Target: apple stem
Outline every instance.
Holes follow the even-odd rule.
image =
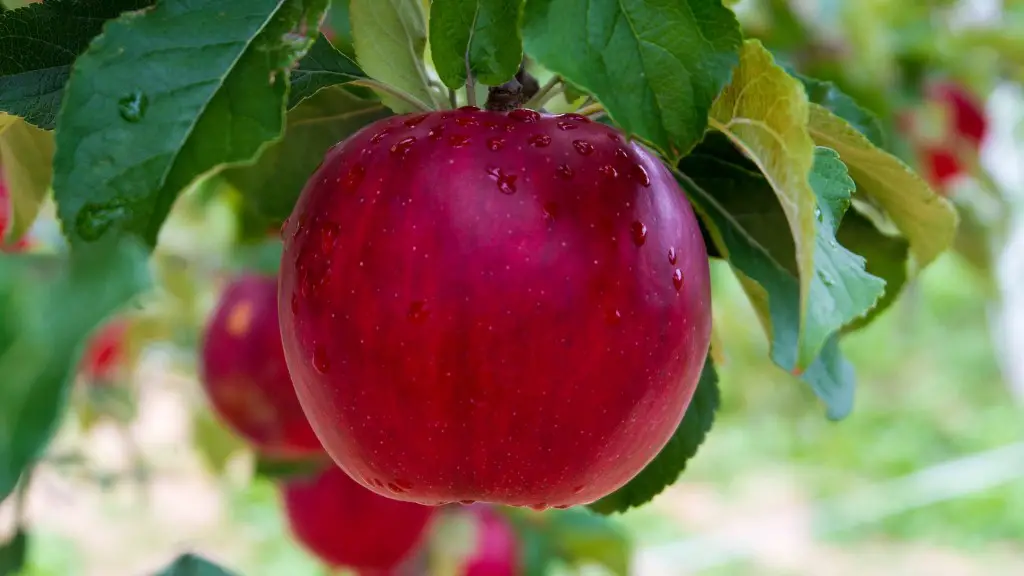
[[[457,108],[457,95],[456,90],[448,89],[448,98],[450,107],[453,109]]]
[[[364,78],[350,82],[353,85],[360,86],[380,91],[397,98],[409,104],[419,111],[426,112],[432,112],[433,108],[412,95],[402,90],[390,85],[368,78]]]
[[[533,96],[540,90],[539,85],[535,78],[525,70],[525,60],[520,63],[518,71],[510,80],[498,86],[489,87],[485,109],[493,111],[507,111],[522,107]]]

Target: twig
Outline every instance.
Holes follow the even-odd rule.
[[[448,91],[448,98],[450,107],[453,109],[457,108],[457,96],[456,91],[449,88]]]
[[[545,83],[533,97],[524,104],[524,107],[531,109],[537,109],[543,106],[547,101],[552,90],[561,83],[561,76],[555,75]]]

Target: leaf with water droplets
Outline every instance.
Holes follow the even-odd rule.
[[[866,272],[864,259],[836,241],[835,231],[847,209],[853,186],[842,164],[831,149],[816,149],[814,170],[810,179],[822,220],[816,227],[814,243],[815,255],[810,304],[804,329],[823,343],[805,371],[797,365],[801,313],[800,290],[793,238],[788,234],[778,232],[786,229],[786,216],[767,178],[722,135],[712,134],[689,156],[679,163],[682,183],[716,246],[741,278],[741,282],[769,336],[773,361],[788,372],[801,376],[826,403],[830,417],[841,419],[852,407],[853,383],[837,350],[824,351],[837,332],[870,310],[884,291],[884,281]]]
[[[289,112],[284,138],[266,149],[255,164],[230,168],[222,174],[243,193],[247,201],[257,212],[273,221],[281,221],[289,215],[304,185],[330,148],[367,124],[390,115],[390,111],[377,101],[361,99],[341,87],[332,87],[320,91]]]
[[[527,54],[544,66],[595,97],[604,107],[611,119],[625,132],[648,141],[672,160],[678,159],[698,142],[706,129],[711,105],[732,74],[742,37],[735,15],[720,3],[703,0],[683,0],[672,2],[625,2],[618,0],[526,0],[523,18],[523,36]]]
[[[17,117],[0,113],[0,186],[6,186],[10,203],[10,217],[4,236],[0,238],[0,244],[14,242],[20,239],[32,225],[48,192],[52,176],[52,160],[54,152],[54,133],[42,130]]]
[[[87,2],[76,0],[52,0],[44,3],[35,3],[0,15],[0,89],[0,111],[24,118],[31,124],[44,129],[53,129],[71,67],[76,57],[84,51],[92,39],[100,33],[106,21],[116,17],[124,11],[136,10],[152,5],[155,0],[94,0]]]
[[[154,247],[161,227],[179,192],[222,166],[248,162],[283,132],[288,70],[313,42],[328,0],[167,0],[148,10],[124,15],[110,22],[74,64],[58,120],[53,187],[65,233],[74,247],[110,235],[134,235]],[[294,30],[309,30],[306,36]]]
[[[5,375],[0,391],[0,501],[10,493],[22,472],[40,456],[60,421],[69,395],[82,345],[90,332],[150,285],[146,251],[135,240],[110,238],[74,251],[68,256],[19,254],[0,257],[0,374]]]
[[[439,100],[430,86],[424,62],[424,54],[427,42],[426,21],[423,4],[414,0],[351,0],[349,10],[356,59],[362,69],[371,77],[401,90],[422,103],[437,108],[441,107]],[[413,112],[416,108],[400,98],[381,92],[381,100],[396,113]]]
[[[523,0],[432,0],[430,7],[430,19],[429,24],[431,55],[440,78],[450,89],[458,89],[466,83],[467,63],[471,73],[479,82],[491,86],[497,86],[511,79],[516,73],[522,59],[522,40],[519,26],[508,24],[520,22]]]
[[[604,515],[624,511],[647,503],[676,481],[705,439],[713,424],[715,413],[721,405],[717,374],[712,361],[708,356],[693,396],[681,422],[667,444],[649,464],[623,487],[587,507]]]
[[[811,104],[809,118],[810,133],[817,144],[834,149],[848,167],[859,193],[869,197],[886,212],[899,230],[910,241],[910,248],[919,268],[923,268],[952,245],[956,234],[957,214],[949,201],[935,193],[922,178],[896,157],[879,148],[846,121],[818,104]]]

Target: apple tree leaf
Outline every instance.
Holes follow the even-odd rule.
[[[602,514],[620,513],[648,502],[676,481],[705,439],[713,424],[715,414],[720,404],[720,393],[718,387],[718,377],[710,357],[706,361],[693,396],[679,425],[667,444],[643,470],[626,484],[608,496],[588,505],[590,509]]]
[[[816,143],[837,151],[856,184],[858,193],[867,196],[883,209],[910,243],[910,249],[919,268],[923,268],[954,243],[958,216],[949,201],[936,194],[921,177],[896,157],[879,148],[846,121],[822,106],[811,103],[809,114],[809,130]]]
[[[52,179],[52,161],[55,147],[53,133],[36,127],[17,117],[0,112],[0,186],[6,186],[11,202],[11,218],[4,237],[0,239],[0,243],[10,243],[19,240],[33,224],[40,208],[46,198]]]
[[[24,118],[31,124],[46,129],[53,129],[66,83],[75,58],[85,50],[91,40],[100,33],[105,22],[127,11],[142,9],[153,4],[155,0],[49,0],[0,14],[0,93],[0,111]]]
[[[212,562],[194,554],[183,554],[177,558],[169,565],[164,569],[153,576],[237,576],[232,572],[219,566]]]
[[[0,373],[4,374],[4,385],[0,387],[0,501],[11,492],[23,471],[37,459],[51,438],[64,411],[82,348],[90,332],[151,284],[146,252],[135,240],[110,238],[72,251],[69,256],[47,256],[23,254],[0,258]]]
[[[392,113],[378,101],[361,99],[340,87],[332,87],[319,92],[289,112],[284,138],[266,149],[255,164],[230,168],[222,174],[230,183],[243,193],[250,205],[261,215],[272,221],[280,222],[288,217],[306,182],[321,162],[329,149],[369,123],[388,116]]]
[[[521,32],[518,24],[522,11],[523,0],[432,0],[430,8],[429,34],[432,59],[440,79],[452,90],[462,87],[467,79],[467,60],[471,75],[482,84],[494,86],[504,83],[515,75],[522,60],[523,53]]]
[[[431,89],[424,61],[427,39],[425,11],[422,3],[415,0],[350,0],[349,15],[356,58],[359,65],[371,78],[397,88],[426,106],[440,107],[436,94]],[[413,112],[417,108],[391,94],[381,93],[381,101],[396,113]]]
[[[733,73],[742,39],[736,16],[718,0],[689,0],[626,1],[618,0],[527,0],[524,8],[523,33],[526,53],[547,68],[596,98],[604,107],[611,119],[628,135],[637,136],[650,143],[674,161],[690,150],[702,138],[712,104]]]
[[[283,132],[288,70],[311,45],[328,0],[163,0],[150,10],[128,14],[106,24],[104,31],[75,62],[59,116],[53,185],[64,230],[72,245],[92,242],[109,234],[138,236],[151,248],[179,192],[225,164],[248,162]],[[310,30],[305,36],[292,30]]]
[[[321,34],[317,38],[313,45],[291,73],[291,88],[289,95],[288,108],[291,109],[323,88],[346,83],[367,78],[365,74],[352,58],[336,48]],[[357,89],[365,97],[371,96],[370,91]]]
[[[14,576],[21,574],[27,560],[28,544],[28,533],[22,530],[18,530],[10,539],[0,545],[0,576]]]

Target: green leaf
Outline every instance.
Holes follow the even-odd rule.
[[[848,123],[820,105],[810,104],[809,130],[817,144],[836,150],[846,165],[857,186],[858,193],[868,196],[885,211],[908,241],[918,267],[923,268],[953,244],[956,232],[957,214],[949,202],[931,190],[925,181],[896,157],[880,149]]]
[[[837,238],[840,243],[865,259],[867,273],[882,279],[886,284],[884,294],[866,316],[855,320],[843,329],[844,333],[854,331],[864,327],[895,302],[907,280],[908,272],[909,244],[905,238],[884,234],[866,217],[855,210],[850,210],[842,221]]]
[[[0,16],[0,50],[5,56],[0,65],[0,109],[28,117],[31,122],[51,128],[60,100],[60,92],[75,58],[100,31],[106,20],[116,17],[124,11],[144,8],[152,4],[155,0],[52,0],[27,5],[17,10],[10,11]],[[57,99],[41,106],[27,98],[35,92]],[[44,118],[30,112],[44,114]]]
[[[425,16],[422,3],[415,0],[351,0],[349,17],[351,22],[356,59],[360,66],[371,78],[389,85],[407,94],[425,106],[442,107],[430,87],[424,61],[424,53],[427,41]],[[396,113],[416,111],[417,107],[391,94],[381,93],[381,101]]]
[[[544,575],[549,573],[547,568],[556,557],[572,565],[591,563],[600,564],[613,574],[623,576],[629,575],[632,552],[632,545],[627,534],[607,518],[580,508],[547,511],[542,514],[516,508],[497,508],[499,512],[509,518],[519,537],[528,574]]]
[[[54,153],[54,138],[52,133],[40,129],[17,117],[0,113],[0,176],[6,184],[11,197],[12,216],[5,238],[0,238],[0,243],[14,242],[21,238],[32,225],[49,190],[52,176],[52,161]]]
[[[333,45],[347,56],[354,60],[355,54],[350,19],[350,13],[349,0],[332,0],[326,21],[334,36],[331,41]]]
[[[266,149],[255,164],[228,169],[223,173],[226,179],[244,194],[248,203],[262,215],[279,223],[288,217],[306,182],[316,169],[329,149],[369,123],[390,115],[389,110],[376,101],[360,99],[340,87],[332,87],[319,92],[288,113],[285,135],[282,140]]]
[[[718,387],[718,378],[710,356],[706,361],[692,399],[679,425],[667,444],[659,453],[639,474],[613,493],[589,505],[590,509],[602,514],[625,511],[648,502],[676,481],[703,442],[714,421],[714,416],[720,404],[720,395]]]
[[[851,97],[843,92],[833,83],[805,76],[789,70],[790,74],[802,82],[810,102],[819,104],[846,121],[860,132],[877,147],[883,149],[887,148],[887,141],[885,133],[879,120],[874,114],[862,107]]]
[[[288,109],[291,109],[323,88],[334,85],[343,84],[366,78],[365,74],[358,66],[353,59],[336,48],[321,34],[317,38],[310,50],[299,62],[298,66],[291,74],[291,89],[289,95]],[[364,98],[372,95],[369,91],[359,90]]]
[[[264,455],[258,455],[255,464],[255,475],[274,480],[288,480],[298,478],[306,478],[316,476],[334,464],[329,458],[279,459]]]
[[[493,86],[500,85],[515,76],[523,57],[521,30],[518,25],[522,12],[523,0],[433,0],[430,7],[429,35],[432,59],[440,79],[452,90],[461,88],[467,81],[467,63],[474,78],[483,84]]]
[[[108,234],[138,236],[152,247],[178,193],[201,177],[226,164],[248,162],[283,132],[287,70],[313,42],[313,37],[292,33],[292,29],[308,29],[314,35],[328,0],[164,0],[151,10],[126,15],[108,23],[103,33],[75,63],[58,120],[57,149],[54,161],[54,189],[65,234],[73,245],[94,241]]]
[[[769,336],[772,361],[787,371],[801,376],[826,404],[830,418],[841,418],[851,410],[854,381],[833,341],[837,331],[870,309],[883,291],[884,282],[864,271],[865,261],[835,240],[835,228],[847,209],[852,185],[834,151],[819,148],[815,155],[815,164],[811,179],[822,220],[816,227],[814,243],[816,259],[808,324],[823,340],[821,350],[805,370],[799,370],[796,363],[800,315],[800,293],[792,237],[778,231],[785,228],[783,210],[767,179],[720,135],[710,134],[699,148],[679,163],[682,183],[716,246],[740,277],[742,284]]]
[[[814,164],[814,143],[807,130],[808,102],[803,87],[774,62],[772,55],[756,40],[748,40],[744,44],[732,81],[721,94],[711,110],[711,125],[728,136],[732,143],[754,162],[779,199],[796,251],[796,273],[800,288],[800,314],[797,335],[797,369],[803,369],[811,362],[823,344],[823,339],[810,337],[807,331],[808,311],[814,275],[816,198],[808,177]]]
[[[526,52],[541,64],[592,95],[603,104],[609,116],[628,135],[635,135],[649,142],[671,159],[677,159],[689,151],[701,138],[706,128],[712,103],[731,77],[741,43],[741,35],[735,15],[718,1],[702,0],[663,0],[644,2],[636,0],[527,0],[523,18],[523,33]]]
[[[124,11],[141,9],[153,4],[155,0],[51,0],[4,13],[0,18],[0,60],[0,111],[25,118],[29,123],[44,129],[53,129],[65,85],[73,62],[95,36],[99,34],[106,21],[116,17]]]
[[[166,568],[156,574],[155,576],[235,576],[235,574],[201,557],[191,554],[185,554],[180,556]]]
[[[204,410],[193,416],[193,441],[201,457],[210,470],[216,474],[223,473],[227,464],[234,455],[246,448],[246,443],[224,426],[210,411]]]
[[[26,563],[27,558],[28,536],[26,532],[19,530],[15,534],[10,540],[0,545],[0,576],[15,576],[21,573]]]
[[[10,493],[24,469],[37,459],[51,438],[64,410],[83,343],[91,331],[150,284],[145,250],[131,239],[116,243],[111,239],[73,251],[67,261],[54,256],[16,255],[0,259],[0,370],[5,383],[0,389],[0,501]]]

